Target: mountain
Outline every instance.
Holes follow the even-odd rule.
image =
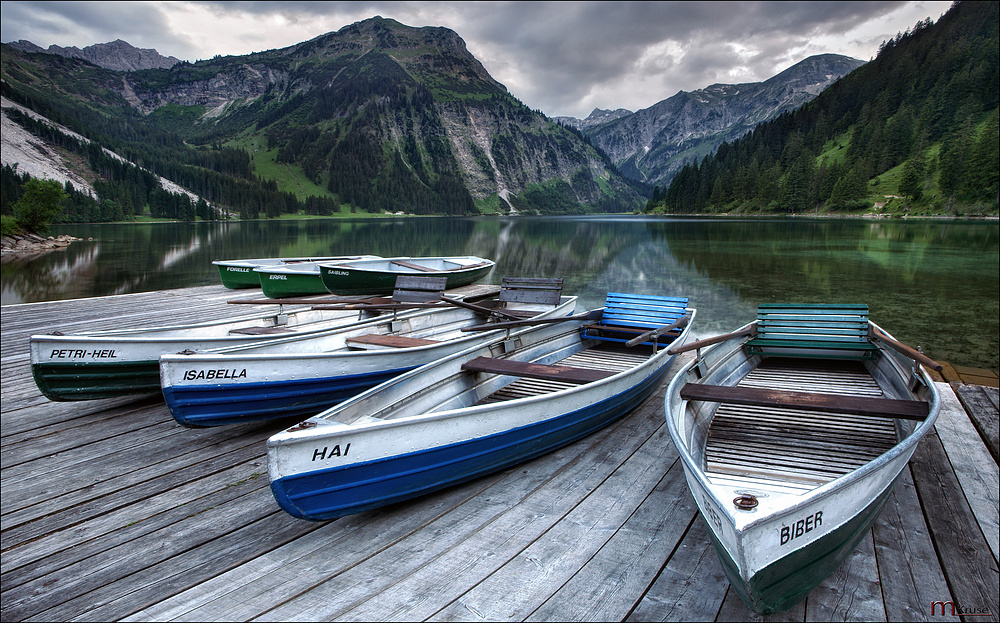
[[[596,108],[586,118],[581,120],[575,117],[567,116],[558,116],[553,118],[555,121],[584,132],[596,126],[633,114],[632,111],[622,108],[614,110],[615,111]]]
[[[168,69],[116,72],[73,65],[74,60],[21,52],[3,45],[3,96],[58,122],[212,202],[247,216],[290,212],[383,211],[429,214],[620,212],[640,208],[644,197],[577,133],[527,108],[490,76],[456,32],[443,28],[414,28],[377,16],[287,48],[174,65]]]
[[[113,42],[91,45],[82,49],[75,47],[63,47],[51,45],[46,50],[29,41],[21,40],[8,44],[13,48],[29,53],[46,53],[71,58],[79,58],[90,62],[100,67],[116,71],[133,71],[147,69],[167,69],[182,61],[174,57],[164,57],[155,50],[137,48],[120,39]]]
[[[934,24],[928,18],[883,44],[876,58],[835,83],[801,108],[755,127],[751,133],[720,147],[713,156],[686,165],[675,175],[663,196],[656,193],[646,208],[670,212],[797,213],[804,211],[857,211],[899,215],[930,214],[996,214],[1000,200],[1000,44],[1000,3],[958,1]]]
[[[691,92],[683,91],[646,109],[583,130],[593,144],[606,152],[625,175],[652,185],[665,185],[685,162],[710,154],[724,142],[733,140],[745,134],[759,123],[775,118],[784,112],[796,109],[815,97],[832,83],[865,63],[833,53],[809,57],[764,82],[729,85],[717,84]]]

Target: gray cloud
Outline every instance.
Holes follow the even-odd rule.
[[[682,90],[694,90],[718,82],[762,81],[812,54],[831,52],[867,59],[876,53],[878,44],[926,17],[936,18],[948,8],[949,2],[376,2],[286,2],[131,3],[127,2],[3,2],[0,40],[28,39],[45,48],[50,44],[83,46],[121,38],[132,44],[190,60],[287,46],[378,14],[411,26],[444,26],[456,31],[491,74],[527,105],[553,115],[585,116],[593,108],[645,108]],[[177,13],[194,7],[207,15],[200,20],[219,23],[215,36],[205,35],[205,23],[173,28]]]

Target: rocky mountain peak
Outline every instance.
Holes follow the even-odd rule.
[[[167,69],[182,61],[176,58],[163,56],[154,49],[145,49],[137,48],[125,41],[119,39],[112,42],[91,45],[81,49],[73,46],[63,47],[52,45],[45,49],[29,41],[21,40],[8,44],[14,48],[29,53],[45,53],[72,58],[80,58],[100,67],[116,71],[134,71],[148,69]]]

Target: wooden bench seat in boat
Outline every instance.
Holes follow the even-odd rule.
[[[399,275],[396,279],[392,296],[392,303],[405,303],[410,302],[423,303],[438,300],[446,286],[447,278],[441,277]]]
[[[549,365],[485,357],[478,357],[462,364],[462,369],[469,371],[508,375],[578,384],[583,384],[599,380],[613,375],[617,372],[606,370],[599,370],[558,365]]]
[[[796,305],[792,304],[761,304],[758,309],[755,337],[747,341],[745,347],[748,354],[765,356],[778,355],[785,357],[815,357],[837,359],[874,359],[879,349],[869,339],[868,305],[836,304]]]
[[[401,348],[422,346],[440,343],[439,341],[435,340],[394,335],[380,334],[367,334],[347,338],[345,341],[349,347],[363,349],[390,348]]]
[[[550,305],[554,307],[560,303],[563,284],[563,278],[523,278],[503,277],[500,294],[498,298],[501,307],[506,315],[527,318],[534,316],[539,312],[524,310],[518,310],[510,307],[510,303]]]
[[[887,417],[912,420],[924,420],[929,413],[929,404],[923,401],[903,400],[806,392],[759,388],[710,385],[694,383],[687,383],[682,388],[680,394],[682,399],[756,406],[777,407],[878,417]]]
[[[608,293],[600,322],[585,325],[581,328],[582,336],[586,339],[624,343],[634,342],[635,337],[657,329],[670,327],[686,315],[688,298],[616,293]],[[661,344],[668,344],[681,333],[682,327],[660,335],[650,336],[649,340],[641,343],[646,345]]]

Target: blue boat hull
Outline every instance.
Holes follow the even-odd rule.
[[[504,469],[555,450],[585,437],[603,428],[632,410],[652,393],[670,367],[669,359],[645,380],[626,391],[597,402],[581,410],[563,414],[544,421],[488,436],[353,465],[313,471],[274,479],[271,484],[275,498],[284,510],[295,517],[312,520],[325,520],[393,504]]]
[[[413,368],[407,367],[363,374],[276,382],[247,383],[216,386],[171,386],[163,388],[163,395],[172,415],[178,423],[188,427],[207,427],[295,417],[309,417]]]

